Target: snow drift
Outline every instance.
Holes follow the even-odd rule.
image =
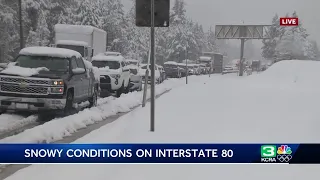
[[[253,79],[253,81],[257,80],[265,82],[265,85],[269,84],[275,86],[293,86],[301,88],[306,88],[310,87],[316,88],[320,88],[320,82],[317,77],[320,77],[320,62],[316,61],[306,60],[286,60],[275,63],[271,66],[264,72],[255,76],[251,76],[247,78]]]

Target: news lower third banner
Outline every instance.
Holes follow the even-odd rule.
[[[310,164],[320,163],[320,144],[0,144],[0,164],[60,164],[67,163],[77,164],[122,163],[173,163],[191,163],[195,164],[199,163],[203,164],[206,163],[210,164],[215,163],[275,163]]]

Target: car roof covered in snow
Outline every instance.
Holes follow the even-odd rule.
[[[200,56],[199,59],[202,60],[211,60],[211,57],[207,56]]]
[[[66,49],[62,48],[48,47],[28,47],[23,49],[18,53],[21,55],[38,56],[59,57],[57,58],[70,58],[74,56],[77,57],[82,57],[81,54],[73,50]]]
[[[103,53],[104,55],[109,56],[119,56],[123,55],[119,52],[110,52],[106,51],[108,52]]]
[[[78,25],[62,24],[56,24],[54,28],[55,28],[55,32],[65,33],[82,34],[92,34],[94,30],[95,31],[98,31],[106,33],[106,32],[102,30],[92,26],[82,25]]]
[[[140,62],[138,60],[132,59],[127,59],[124,61],[131,62]]]
[[[93,57],[92,58],[93,61],[116,61],[121,62],[125,60],[126,59],[122,56],[114,56],[108,55],[108,56],[100,54],[98,55],[97,55]]]
[[[178,63],[174,61],[168,61],[163,64],[167,65],[178,65]]]
[[[67,45],[82,46],[88,46],[88,43],[83,41],[79,41],[69,40],[60,40],[56,42],[58,43],[57,44],[63,45]]]

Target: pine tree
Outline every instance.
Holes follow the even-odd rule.
[[[102,17],[101,9],[98,7],[102,4],[98,3],[101,1],[83,0],[81,0],[80,4],[75,13],[76,13],[75,18],[77,22],[76,23],[76,24],[81,25],[88,25],[93,26],[99,28],[101,28],[102,21],[101,17]]]
[[[270,37],[270,39],[263,39],[262,42],[263,43],[262,50],[262,56],[267,59],[271,59],[275,57],[276,49],[275,51],[278,42],[283,32],[284,31],[280,29],[280,24],[278,15],[277,14],[273,17],[271,26],[269,29],[268,33]]]
[[[312,43],[306,38],[309,36],[300,19],[299,25],[297,26],[285,27],[282,28],[284,32],[282,36],[280,36],[280,40],[277,44],[276,51],[276,55],[278,62],[279,60],[298,59],[302,60],[307,59],[315,59],[316,55],[313,50]],[[292,15],[292,17],[298,17],[298,16],[295,10]]]
[[[13,59],[12,55],[11,54],[15,51],[18,39],[17,38],[16,23],[15,25],[14,19],[16,12],[12,7],[8,6],[5,2],[1,1],[0,2],[0,10],[1,8],[0,15],[0,62],[4,62]]]
[[[100,10],[102,13],[102,29],[103,29],[107,32],[108,36],[108,45],[111,46],[111,50],[122,52],[124,52],[125,46],[125,37],[127,33],[127,30],[129,30],[135,26],[128,26],[128,21],[125,20],[125,14],[123,9],[123,5],[120,0],[111,0],[105,1],[105,0],[100,2],[100,7],[99,5]],[[135,16],[136,15],[131,13],[132,17],[134,18]],[[133,23],[135,19],[130,19]]]

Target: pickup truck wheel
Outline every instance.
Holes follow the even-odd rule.
[[[97,106],[98,95],[97,92],[96,87],[94,91],[94,92],[91,98],[89,100],[89,104],[90,102],[89,108]]]
[[[66,100],[66,105],[64,110],[64,114],[66,115],[70,114],[73,108],[73,98],[74,100],[73,94],[70,90],[69,92],[68,90]]]
[[[121,95],[124,91],[124,85],[122,85],[116,92],[116,96],[118,97],[122,96]]]

